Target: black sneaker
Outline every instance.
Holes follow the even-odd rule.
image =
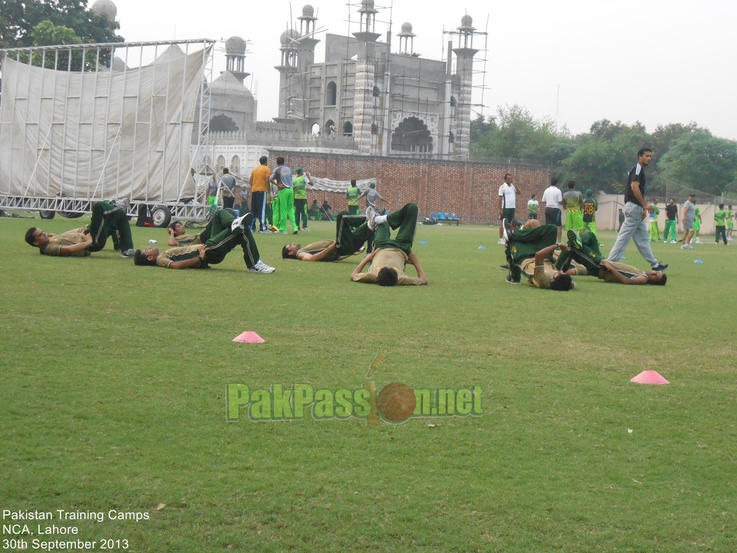
[[[507,270],[509,270],[509,265],[508,263],[506,264],[500,265],[500,269]]]
[[[515,282],[510,274],[506,278],[506,282],[509,284],[520,284],[520,282]]]
[[[130,250],[121,251],[120,256],[121,254],[121,258],[131,258],[135,257],[135,250],[133,249],[128,249]]]
[[[663,264],[659,262],[654,267],[653,265],[652,270],[656,271],[663,272],[668,269],[669,265],[670,264]]]

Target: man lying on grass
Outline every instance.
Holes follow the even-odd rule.
[[[134,256],[133,242],[129,222],[125,210],[109,202],[102,201],[93,203],[91,223],[87,226],[68,231],[60,235],[47,234],[39,228],[33,227],[26,232],[25,239],[28,244],[39,249],[41,254],[55,256],[72,256],[83,257],[104,249],[108,236],[112,238],[116,249],[121,249],[121,257],[126,258]]]
[[[513,230],[508,222],[504,222],[503,235],[507,245],[506,250],[510,271],[506,281],[511,284],[519,284],[523,275],[530,284],[539,288],[560,291],[572,290],[575,286],[570,275],[565,272],[558,270],[549,258],[559,246],[562,250],[568,249],[565,244],[556,244],[557,230],[556,225],[539,225],[538,221],[532,220],[517,230]]]
[[[356,282],[373,283],[382,286],[409,285],[425,285],[429,283],[417,256],[411,251],[417,222],[418,210],[417,204],[406,204],[402,209],[387,215],[377,215],[373,210],[369,212],[367,224],[369,230],[375,231],[374,250],[361,261],[351,275],[351,279]],[[417,272],[418,277],[410,277],[404,273],[407,263],[413,265]],[[363,274],[363,269],[370,261],[372,264],[370,270]],[[391,229],[399,229],[395,238],[391,239]]]
[[[668,277],[661,271],[641,271],[634,267],[622,263],[605,260],[598,248],[598,240],[594,234],[586,231],[579,241],[575,233],[569,231],[567,248],[559,257],[555,266],[561,270],[571,270],[571,264],[580,263],[583,267],[579,265],[574,265],[573,269],[577,275],[591,275],[610,283],[620,283],[632,285],[665,285]]]
[[[320,261],[324,262],[339,261],[348,257],[362,252],[364,244],[367,240],[371,244],[373,232],[368,229],[365,216],[351,214],[347,212],[340,212],[336,220],[336,240],[319,241],[302,247],[299,243],[287,244],[282,250],[282,258],[316,262]]]
[[[665,285],[667,281],[667,276],[661,271],[649,270],[651,271],[641,271],[634,267],[621,263],[604,260],[600,263],[600,267],[598,278],[610,283],[619,283],[633,285]]]
[[[268,274],[276,270],[262,262],[254,239],[249,229],[254,216],[250,213],[236,219],[231,213],[225,210],[219,210],[215,214],[203,233],[211,237],[202,244],[185,246],[174,248],[161,253],[157,248],[150,248],[136,251],[134,261],[136,265],[150,265],[173,269],[182,269],[193,268],[200,269],[209,268],[209,264],[219,264],[225,259],[226,255],[239,244],[244,252],[244,260],[250,272]]]

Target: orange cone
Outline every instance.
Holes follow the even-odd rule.
[[[645,370],[630,380],[632,381],[630,382],[642,384],[657,385],[663,385],[671,383],[660,375],[657,371],[651,370]]]
[[[250,331],[245,331],[233,339],[233,342],[252,343],[265,343],[265,340],[260,337],[257,333]]]

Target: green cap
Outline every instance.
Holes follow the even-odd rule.
[[[593,193],[591,189],[587,189],[586,191],[586,195],[588,196],[592,196]]]
[[[297,173],[301,173],[305,171],[304,170],[302,167],[298,167],[296,170]]]

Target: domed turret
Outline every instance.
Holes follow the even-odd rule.
[[[107,16],[111,20],[115,20],[117,13],[117,8],[115,4],[112,0],[98,0],[92,5],[91,10],[98,14]]]
[[[302,11],[302,15],[306,17],[313,17],[314,15],[314,8],[310,4],[306,4],[303,8]]]
[[[246,44],[245,40],[238,36],[233,36],[225,41],[225,46],[226,54],[245,54],[246,50]]]
[[[473,20],[471,16],[467,14],[462,17],[461,22],[461,28],[473,28],[472,26]]]
[[[280,43],[284,46],[293,45],[295,40],[299,39],[302,35],[295,29],[288,29],[282,33],[280,37]]]

